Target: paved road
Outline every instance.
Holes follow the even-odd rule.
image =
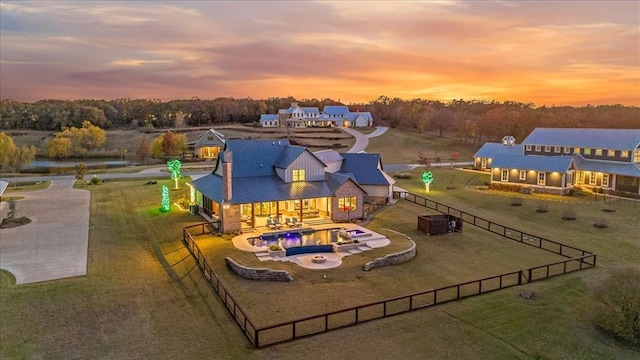
[[[358,131],[351,128],[346,127],[341,127],[340,129],[348,133],[356,138],[356,142],[352,148],[347,151],[349,153],[353,153],[364,152],[368,144],[368,139],[370,138],[379,136],[386,132],[388,128],[386,127],[377,127],[375,131],[370,134],[365,135]]]
[[[30,283],[70,277],[86,275],[88,242],[90,193],[85,190],[73,189],[73,181],[65,179],[49,179],[52,183],[47,189],[13,194],[25,197],[17,203],[18,216],[28,216],[32,221],[29,225],[0,230],[0,268],[10,272],[16,277],[16,284]],[[4,218],[9,208],[4,201],[1,212]]]

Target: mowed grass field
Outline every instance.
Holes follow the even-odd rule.
[[[489,178],[487,174],[448,169],[435,169],[430,198],[508,226],[598,253],[598,268],[504,290],[258,350],[251,347],[215,295],[180,240],[182,227],[202,220],[182,212],[160,213],[160,185],[173,183],[160,180],[157,185],[143,185],[146,181],[110,181],[92,188],[89,248],[88,276],[15,287],[11,275],[0,271],[0,358],[190,359],[195,358],[226,359],[346,359],[529,359],[533,358],[628,359],[640,357],[640,351],[621,345],[600,332],[590,323],[591,291],[612,267],[640,266],[640,205],[629,201],[595,202],[589,197],[524,196],[522,207],[510,206],[511,197],[522,195],[475,190]],[[519,268],[552,261],[559,257],[491,235],[466,224],[463,233],[428,238],[416,229],[416,215],[430,213],[427,209],[402,201],[378,213],[367,227],[389,236],[393,243],[387,247],[347,257],[341,267],[323,272],[305,270],[292,264],[257,261],[254,255],[235,250],[228,239],[199,237],[203,250],[211,251],[210,260],[237,297],[243,297],[256,320],[266,324],[366,302],[400,293],[421,290]],[[369,152],[380,151],[384,162],[406,162],[426,144],[435,144],[429,136],[405,134],[391,128],[386,135],[370,140]],[[222,263],[227,255],[244,264],[288,269],[297,279],[292,283],[258,283],[237,278]],[[407,264],[364,272],[361,265],[370,259],[409,247],[407,240],[383,229],[392,229],[409,235],[418,243],[418,257]],[[424,191],[419,179],[422,169],[415,169],[410,180],[398,180],[398,185],[413,192]],[[577,208],[578,220],[570,222],[560,220],[563,208]],[[597,217],[606,217],[611,227],[597,230],[592,224]],[[464,159],[458,144],[442,143],[443,154],[458,150]],[[525,288],[535,292],[534,300],[523,300],[518,294]],[[534,211],[542,200],[548,205],[549,213],[539,214]],[[171,191],[172,200],[186,194],[185,184],[180,191]],[[602,212],[604,207],[616,209],[615,213]]]

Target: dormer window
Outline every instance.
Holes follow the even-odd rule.
[[[574,154],[580,154],[580,149],[579,147],[575,147],[574,150]]]
[[[305,169],[296,169],[292,170],[292,181],[296,182],[299,181],[305,181],[306,178]]]
[[[589,148],[585,148],[583,154],[586,155],[591,155],[591,149]]]
[[[561,151],[561,147],[557,146],[554,147],[554,152],[556,153],[560,153]]]
[[[536,145],[535,147],[535,151],[538,152],[542,151],[541,150],[541,146],[540,145]]]
[[[607,153],[608,156],[611,157],[615,157],[615,150],[613,150],[609,149]]]
[[[601,150],[603,149],[596,149],[595,151],[595,155],[598,156],[602,156],[603,151]]]
[[[545,146],[545,152],[551,152],[551,147],[549,146]]]

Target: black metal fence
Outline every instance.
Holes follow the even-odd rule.
[[[407,200],[445,214],[456,216],[473,225],[518,242],[558,254],[568,258],[561,261],[443,287],[424,291],[371,303],[258,328],[251,322],[245,312],[220,281],[218,276],[211,268],[193,239],[188,229],[200,229],[200,234],[206,233],[206,229],[211,223],[199,224],[184,228],[183,233],[184,242],[197,261],[205,277],[212,285],[230,313],[251,343],[257,348],[278,344],[374,320],[405,313],[457,300],[549,278],[573,272],[595,267],[597,255],[587,251],[529,234],[473,215],[412,193],[394,194],[394,197],[402,195]]]
[[[206,280],[211,284],[229,312],[242,330],[247,338],[254,346],[258,347],[258,332],[255,326],[248,317],[246,313],[237,302],[227,289],[221,282],[219,276],[216,274],[208,263],[205,257],[195,242],[192,236],[209,233],[209,227],[216,227],[219,223],[215,222],[213,223],[203,223],[190,226],[183,228],[183,240],[191,253],[194,257]],[[199,228],[199,233],[191,234],[189,230],[197,232]]]
[[[403,194],[403,198],[409,201],[444,214],[448,214],[460,218],[465,222],[490,232],[521,243],[527,245],[535,247],[569,258],[574,258],[587,255],[592,253],[578,248],[534,235],[479,217],[418,195],[407,192]]]

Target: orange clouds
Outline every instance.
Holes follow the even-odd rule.
[[[618,103],[640,106],[640,5],[636,2],[284,2],[164,2],[151,5],[144,2],[102,2],[95,4],[56,1],[48,3],[0,3],[0,97],[28,101],[43,98],[98,98],[139,97],[169,99],[197,97],[206,98],[225,96],[262,98],[291,95],[298,98],[329,97],[346,102],[367,102],[382,94],[392,97],[444,100],[459,99],[510,100],[542,104],[571,105]]]

